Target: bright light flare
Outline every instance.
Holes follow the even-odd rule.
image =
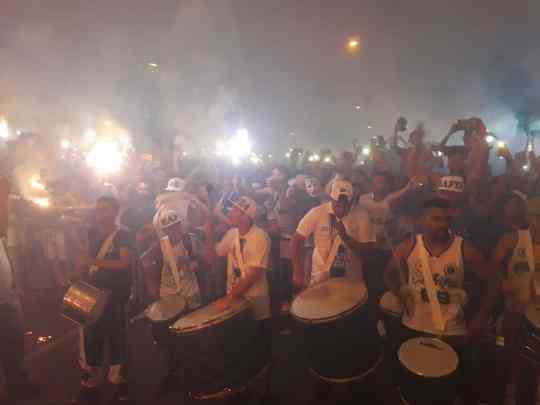
[[[501,141],[500,141],[498,142],[497,143],[497,147],[502,149],[503,148],[507,147],[506,146],[505,142]]]
[[[70,142],[68,140],[62,139],[60,145],[61,143],[61,148],[64,149],[68,149],[70,146]]]
[[[227,142],[220,140],[216,142],[216,149],[215,153],[217,156],[230,158],[232,163],[236,165],[240,164],[242,160],[251,155],[252,145],[250,140],[248,131],[244,128],[237,130],[235,137],[233,137]]]
[[[308,159],[309,162],[319,162],[320,160],[320,156],[317,154],[312,154]]]
[[[256,165],[260,164],[262,162],[261,158],[258,158],[260,157],[254,155],[253,157],[252,155],[250,159],[253,164]]]
[[[35,179],[31,179],[30,182],[30,186],[34,189],[42,191],[46,190],[45,189],[45,187],[39,180]]]
[[[369,156],[371,152],[371,151],[369,146],[366,146],[362,148],[362,154],[365,156]]]
[[[332,163],[332,158],[329,156],[328,156],[324,158],[323,161],[325,163]]]
[[[492,143],[495,141],[495,137],[491,135],[486,136],[486,142],[491,144]]]
[[[91,143],[95,141],[97,136],[96,131],[93,129],[88,129],[85,134],[85,141],[89,143]]]
[[[50,206],[50,202],[48,198],[42,197],[36,197],[32,199],[32,202],[36,205],[41,208],[49,208]]]
[[[9,136],[9,126],[6,119],[4,117],[0,117],[0,138],[5,139],[7,139]]]
[[[123,162],[123,155],[118,144],[115,142],[99,142],[92,146],[86,157],[87,164],[96,170],[99,175],[106,175],[116,173],[121,169]]]

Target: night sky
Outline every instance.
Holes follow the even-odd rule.
[[[387,0],[352,1],[348,0],[91,0],[2,0],[0,15],[0,113],[5,113],[18,127],[32,129],[55,136],[69,123],[74,132],[109,116],[120,121],[138,138],[173,136],[180,133],[190,140],[205,141],[225,136],[239,126],[247,126],[260,148],[277,150],[292,145],[347,147],[356,136],[365,142],[371,135],[390,135],[396,118],[404,114],[410,122],[425,121],[431,136],[439,139],[454,119],[477,115],[485,117],[491,130],[511,141],[515,125],[514,114],[540,94],[540,1],[434,0],[391,1]],[[347,54],[346,43],[350,36],[359,36],[363,48],[355,55]],[[158,73],[146,69],[148,61],[159,63]]]

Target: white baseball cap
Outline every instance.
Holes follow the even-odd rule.
[[[181,191],[184,189],[185,185],[185,181],[178,177],[174,177],[176,178],[171,178],[168,182],[167,186],[165,190],[168,191]]]
[[[440,184],[437,191],[444,191],[462,193],[464,190],[464,186],[465,186],[463,177],[458,176],[446,176],[441,179]]]
[[[332,185],[330,196],[334,201],[338,201],[341,196],[345,196],[349,201],[352,199],[354,192],[353,186],[349,181],[343,180],[336,180]]]

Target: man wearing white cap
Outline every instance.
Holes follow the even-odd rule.
[[[232,202],[232,208],[229,212],[229,219],[233,228],[229,230],[215,247],[211,245],[211,240],[207,241],[207,260],[214,263],[216,256],[227,256],[227,294],[217,304],[223,309],[228,308],[236,298],[243,297],[251,303],[255,319],[262,321],[270,318],[270,303],[266,273],[269,268],[270,248],[270,239],[266,232],[253,223],[257,213],[256,203],[248,197],[242,197],[238,200]]]
[[[295,286],[299,289],[305,285],[304,268],[304,245],[307,238],[313,235],[315,245],[310,279],[309,284],[313,285],[335,276],[351,275],[357,272],[361,277],[361,257],[373,250],[375,246],[375,236],[369,224],[369,219],[365,211],[352,205],[353,187],[351,183],[345,180],[337,180],[333,183],[330,196],[332,200],[313,209],[301,220],[292,243],[292,250]]]
[[[175,356],[174,344],[169,333],[169,326],[187,311],[191,311],[199,307],[202,301],[196,273],[199,269],[197,257],[200,253],[194,240],[188,235],[189,225],[185,220],[186,218],[180,210],[160,210],[158,215],[157,230],[162,236],[160,240],[160,249],[150,249],[148,254],[145,254],[142,263],[151,294],[155,296],[159,294],[160,302],[167,303],[167,307],[173,307],[175,302],[181,302],[185,300],[186,306],[178,305],[177,314],[165,322],[157,322],[152,324],[152,332],[154,339],[161,347],[165,351],[168,362],[168,374],[161,384],[159,395],[166,395],[178,384],[178,362]],[[161,268],[161,276],[151,270],[156,268]]]

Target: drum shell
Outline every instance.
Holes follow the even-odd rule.
[[[96,323],[101,317],[105,309],[110,298],[110,293],[85,282],[80,281],[70,286],[63,298],[62,303],[61,314],[65,317],[79,324],[79,325],[88,327]]]
[[[185,376],[186,385],[193,396],[198,397],[210,396],[231,390],[242,389],[255,376],[262,370],[269,360],[268,348],[261,334],[260,322],[254,321],[251,309],[248,307],[233,316],[220,322],[210,323],[205,327],[185,333],[172,329],[175,347],[181,362],[186,365]]]
[[[325,322],[308,322],[296,318],[297,328],[306,347],[311,369],[319,375],[329,379],[348,379],[361,375],[374,366],[380,355],[380,341],[377,334],[375,322],[366,305],[361,304],[346,313]]]
[[[398,345],[400,339],[401,321],[402,312],[397,312],[399,308],[386,308],[385,305],[387,303],[384,299],[387,293],[382,296],[378,306],[379,318],[383,323],[386,333],[386,338],[388,342],[392,344],[392,348]]]
[[[457,382],[457,371],[448,376],[436,378],[421,377],[411,372],[401,364],[399,385],[401,394],[406,401],[411,405],[430,405],[434,404],[443,405],[450,405],[454,404],[456,398]]]

